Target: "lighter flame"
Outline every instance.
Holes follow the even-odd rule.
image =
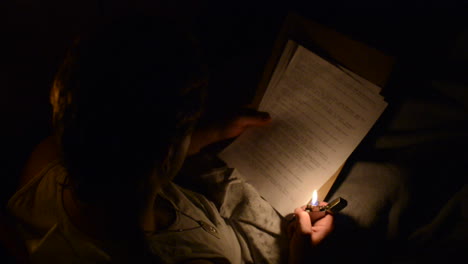
[[[313,206],[317,206],[318,204],[317,190],[314,190],[312,194],[312,198],[311,203]]]

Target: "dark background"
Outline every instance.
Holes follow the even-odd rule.
[[[1,178],[1,200],[4,204],[14,190],[18,173],[33,147],[50,132],[50,106],[48,102],[48,94],[52,79],[66,51],[74,36],[102,19],[112,19],[132,12],[161,13],[189,21],[199,35],[207,56],[208,64],[212,70],[210,107],[219,111],[224,111],[250,102],[283,20],[288,11],[294,11],[376,48],[396,58],[397,62],[386,97],[391,106],[384,117],[390,121],[392,112],[405,98],[420,96],[438,96],[426,88],[434,76],[448,80],[460,80],[466,77],[468,55],[466,51],[460,52],[460,45],[466,44],[468,35],[466,4],[462,1],[285,1],[190,1],[108,0],[21,0],[15,1],[3,0],[0,4],[0,118],[1,126],[0,142]]]

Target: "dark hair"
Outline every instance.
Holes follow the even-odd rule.
[[[138,223],[140,215],[153,186],[146,183],[155,175],[161,179],[167,178],[181,144],[194,126],[202,110],[207,76],[201,60],[200,51],[193,37],[180,25],[169,20],[146,17],[129,17],[116,22],[100,25],[92,32],[79,37],[72,47],[55,77],[51,95],[54,128],[61,151],[64,165],[68,173],[68,183],[77,198],[86,204],[106,206],[112,216],[117,216],[108,228],[117,232],[109,238],[120,248],[109,253],[119,262],[129,260],[141,262],[158,260],[150,252]]]
[[[195,124],[202,108],[206,75],[195,40],[182,26],[170,21],[146,17],[134,17],[99,26],[97,30],[80,37],[73,46],[56,76],[51,94],[51,102],[53,106],[53,122],[71,185],[78,199],[87,203],[97,203],[108,198],[116,199],[123,196],[125,201],[135,202],[136,197],[144,193],[145,182],[155,169],[160,177],[165,177],[164,173],[171,164],[171,155]]]

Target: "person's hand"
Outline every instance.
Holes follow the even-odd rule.
[[[236,137],[240,135],[249,127],[262,126],[270,123],[271,119],[270,115],[265,112],[261,112],[250,109],[244,109],[237,113],[232,117],[226,119],[226,120],[204,125],[197,127],[192,134],[190,146],[188,151],[188,155],[192,155],[198,153],[203,148],[211,144]]]
[[[334,227],[333,220],[333,215],[323,212],[312,212],[312,218],[308,212],[304,211],[305,207],[301,208],[296,208],[294,212],[295,216],[295,220],[288,226],[288,236],[290,239],[289,249],[290,247],[289,259],[289,263],[304,263],[307,257],[307,253],[322,242],[332,231]],[[319,205],[323,206],[327,204],[323,202]]]

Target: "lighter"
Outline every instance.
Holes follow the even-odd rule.
[[[331,202],[324,206],[313,205],[311,204],[307,204],[305,211],[310,212],[321,212],[336,213],[340,211],[347,206],[347,202],[344,198],[338,197]]]

